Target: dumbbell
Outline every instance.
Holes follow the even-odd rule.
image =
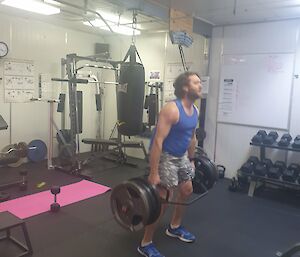
[[[22,178],[20,183],[19,186],[19,187],[21,191],[25,191],[27,188],[27,172],[28,174],[27,170],[23,170],[19,172],[21,173],[20,174]]]
[[[260,162],[256,165],[254,170],[254,174],[258,176],[264,176],[262,177],[266,176],[267,173],[272,165],[272,161],[269,159],[264,159],[264,160]]]
[[[276,143],[276,141],[278,137],[278,133],[275,131],[270,131],[268,135],[263,138],[263,143],[267,145],[272,145],[275,141]]]
[[[283,146],[285,147],[289,146],[290,143],[292,139],[291,135],[287,133],[283,134],[279,142],[278,143],[279,146]]]
[[[225,166],[221,165],[217,165],[218,172],[220,180],[221,178],[222,180],[225,176],[225,172],[226,170]]]
[[[239,185],[238,180],[234,177],[233,177],[230,182],[231,182],[229,186],[228,185],[228,190],[234,192],[238,191],[239,189]]]
[[[256,165],[259,161],[259,159],[257,157],[253,156],[251,156],[247,161],[241,168],[241,171],[246,174],[252,174],[254,169]]]
[[[251,139],[252,143],[256,143],[258,144],[262,143],[264,139],[267,135],[266,131],[264,130],[259,130],[255,136],[253,136],[252,141]]]
[[[292,145],[293,148],[300,149],[300,135],[296,136],[296,138],[294,140],[294,141]]]
[[[292,183],[296,182],[297,177],[298,178],[300,171],[300,166],[297,164],[293,163],[289,165],[287,169],[283,171],[282,179],[285,181],[292,182]]]
[[[280,178],[283,172],[286,168],[286,166],[285,162],[281,161],[276,161],[274,165],[268,170],[267,175],[269,178],[278,179]]]
[[[58,186],[54,186],[51,188],[51,192],[54,196],[54,203],[51,204],[50,209],[51,212],[58,212],[60,209],[60,205],[57,201],[57,194],[61,193],[60,192],[60,187]]]

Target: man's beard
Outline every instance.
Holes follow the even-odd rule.
[[[195,92],[189,90],[187,93],[187,98],[192,101],[194,101],[200,98],[199,94]]]

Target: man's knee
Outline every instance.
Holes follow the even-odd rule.
[[[183,182],[180,186],[180,192],[183,197],[188,197],[193,193],[193,189],[192,182],[190,181],[186,181],[188,182]]]

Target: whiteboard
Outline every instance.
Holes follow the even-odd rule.
[[[218,113],[218,121],[228,123],[251,125],[261,127],[266,127],[282,129],[287,129],[288,125],[290,101],[292,86],[294,59],[294,54],[255,54],[251,55],[223,55],[221,74]]]

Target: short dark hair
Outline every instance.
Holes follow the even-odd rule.
[[[195,72],[192,72],[188,71],[181,74],[176,78],[174,83],[173,86],[175,90],[175,92],[174,93],[176,97],[181,99],[182,98],[184,97],[184,92],[183,87],[187,85],[188,85],[189,81],[189,77],[195,75],[199,77],[200,78],[199,74]]]

